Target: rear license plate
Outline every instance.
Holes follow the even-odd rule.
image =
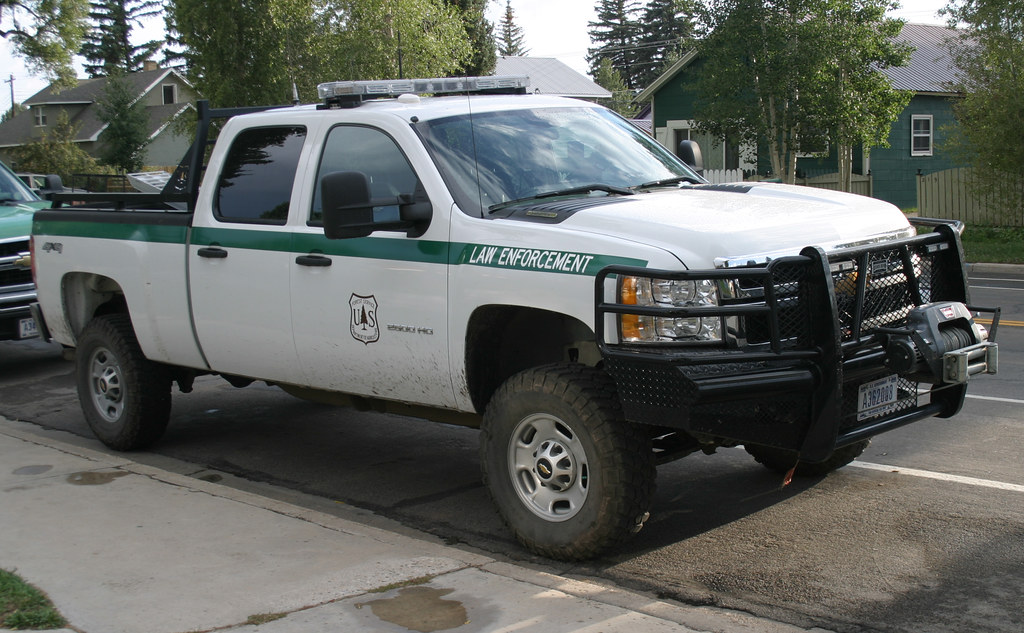
[[[18,338],[20,339],[31,338],[39,336],[37,325],[33,318],[23,318],[18,321]]]
[[[858,413],[857,420],[859,421],[893,412],[896,408],[899,393],[898,389],[899,379],[897,375],[891,375],[859,386],[858,399]]]

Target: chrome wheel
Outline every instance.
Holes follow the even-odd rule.
[[[536,515],[548,521],[558,522],[570,519],[579,512],[586,500],[589,490],[589,465],[584,447],[572,429],[560,419],[546,414],[534,414],[523,419],[516,427],[510,438],[508,450],[509,473],[516,493],[527,508]]]
[[[91,395],[97,412],[106,420],[114,423],[120,419],[124,409],[124,387],[121,367],[117,357],[106,348],[100,347],[93,351],[89,360],[90,374]]]

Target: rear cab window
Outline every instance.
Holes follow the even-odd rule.
[[[306,135],[306,127],[298,126],[253,128],[244,130],[233,139],[218,180],[214,201],[214,215],[219,221],[258,224],[286,224],[294,182]]]

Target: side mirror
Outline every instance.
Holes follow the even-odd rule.
[[[700,146],[695,141],[689,140],[684,140],[679,143],[678,155],[684,162],[700,175],[703,175],[704,168]]]
[[[373,206],[371,202],[369,179],[364,173],[353,171],[327,173],[323,176],[320,183],[323,208],[324,235],[329,239],[338,239],[369,236],[373,231]]]
[[[38,193],[41,198],[49,200],[52,199],[52,194],[57,193],[62,193],[64,189],[60,175],[52,174],[44,177],[43,186],[39,189]]]
[[[418,184],[414,193],[376,199],[371,197],[370,180],[366,174],[357,171],[329,172],[320,180],[324,233],[328,239],[341,239],[368,236],[378,230],[406,231],[409,237],[417,237],[425,233],[432,216],[432,206],[422,185]],[[382,207],[398,207],[398,216],[375,219],[375,209]]]

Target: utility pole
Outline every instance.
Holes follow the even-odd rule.
[[[11,101],[10,118],[13,118],[15,111],[15,104],[14,81],[14,77],[11,73],[8,80],[4,80],[4,83],[10,83],[10,95]]]

